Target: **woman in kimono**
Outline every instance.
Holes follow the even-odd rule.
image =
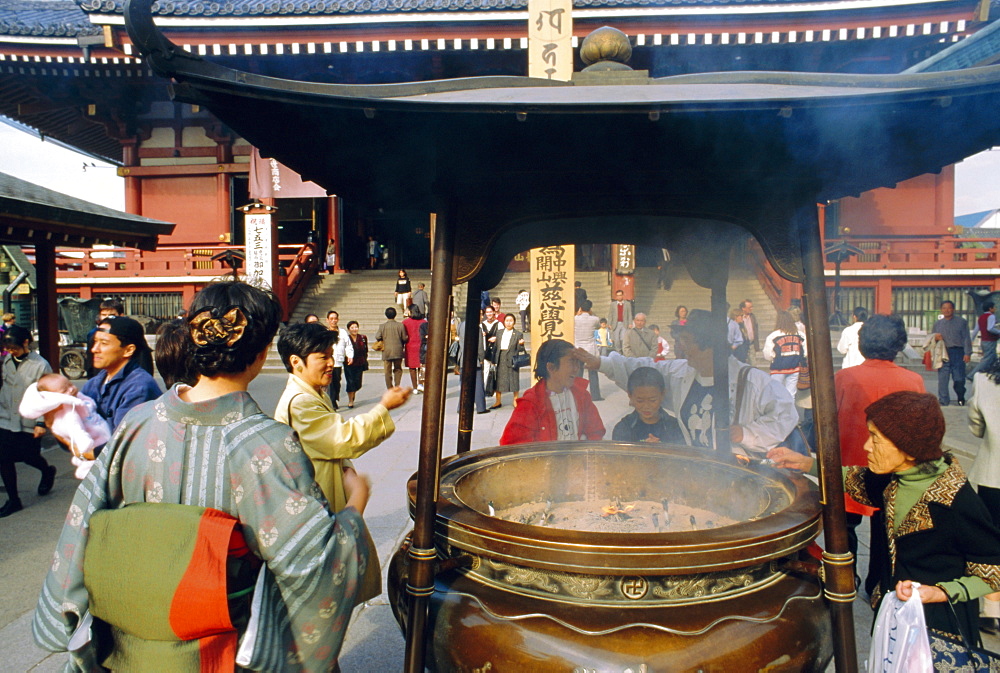
[[[291,428],[264,415],[246,388],[262,369],[280,318],[280,306],[272,294],[241,282],[229,281],[210,284],[196,296],[189,310],[191,361],[199,379],[193,387],[178,383],[161,397],[129,410],[74,498],[34,615],[33,634],[38,645],[53,652],[72,649],[70,670],[144,670],[199,671],[204,664],[264,671],[329,671],[334,668],[368,558],[362,514],[370,492],[365,478],[353,474],[344,482],[348,496],[343,509],[332,515],[315,482],[312,466]],[[253,630],[245,626],[251,597],[257,608]],[[210,563],[198,565],[198,553],[213,553]]]
[[[293,324],[281,333],[278,343],[278,352],[289,374],[286,387],[276,407],[275,418],[293,428],[315,469],[316,480],[334,512],[344,507],[348,496],[345,485],[357,476],[350,460],[359,457],[391,436],[396,428],[388,411],[400,407],[409,397],[413,389],[394,387],[384,392],[380,402],[370,411],[345,420],[334,408],[327,393],[331,380],[333,365],[333,333],[319,325]],[[357,604],[381,594],[381,574],[373,541],[368,535],[366,541],[372,555],[357,598]]]

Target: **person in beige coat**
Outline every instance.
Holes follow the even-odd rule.
[[[345,508],[349,495],[345,490],[344,471],[355,470],[350,460],[359,457],[391,436],[396,428],[388,410],[400,407],[409,397],[413,389],[396,387],[387,390],[372,410],[349,419],[343,418],[334,408],[327,392],[332,376],[333,362],[333,333],[318,324],[293,324],[280,335],[277,351],[290,375],[275,411],[275,419],[290,426],[297,432],[301,445],[313,464],[316,482],[329,503],[332,513]],[[381,593],[381,575],[377,560],[377,553],[373,553],[363,580],[358,602],[368,600]],[[369,551],[375,548],[368,535]]]
[[[388,307],[385,311],[386,321],[379,328],[376,334],[376,343],[381,342],[383,348],[375,350],[381,350],[384,369],[385,380],[387,389],[399,386],[402,378],[402,363],[404,355],[404,346],[408,339],[408,334],[403,325],[395,320],[398,311],[393,307]]]
[[[994,359],[989,368],[974,374],[973,393],[968,403],[968,426],[973,435],[982,439],[979,450],[968,473],[968,480],[974,486],[993,518],[995,524],[1000,524],[1000,360]],[[983,597],[983,617],[994,621],[994,628],[1000,628],[1000,592]]]

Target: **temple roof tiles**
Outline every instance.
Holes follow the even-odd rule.
[[[514,11],[527,9],[527,0],[229,0],[225,2],[207,2],[203,0],[160,0],[153,4],[153,16],[195,17],[344,15],[371,14],[462,12],[477,11]],[[778,6],[788,4],[800,4],[798,0],[574,0],[574,9],[678,7],[683,6]],[[79,6],[88,13],[123,14],[124,0],[78,0]]]
[[[84,11],[72,0],[0,0],[0,35],[42,37],[74,37],[101,33],[100,27],[92,24]]]
[[[527,0],[228,0],[222,1],[190,0],[159,0],[153,4],[153,16],[212,19],[236,17],[306,17],[360,15],[433,14],[471,12],[524,11],[527,7]],[[124,9],[125,0],[0,0],[0,36],[73,37],[100,33],[100,28],[90,22],[88,15],[121,15]],[[730,7],[779,9],[786,5],[802,5],[801,0],[574,0],[574,9],[639,9],[691,7],[713,8]],[[836,9],[838,5],[856,5],[835,1],[817,4],[817,9]],[[942,4],[963,4],[961,0],[951,0]]]

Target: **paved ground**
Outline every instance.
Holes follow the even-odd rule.
[[[55,490],[43,499],[35,495],[39,473],[23,465],[19,471],[24,511],[0,521],[3,538],[0,555],[0,670],[13,672],[30,671],[44,672],[61,670],[65,655],[51,655],[34,647],[30,634],[31,614],[75,486],[67,455],[54,447],[44,454],[60,468]],[[416,469],[422,397],[415,396],[406,407],[393,413],[398,429],[391,439],[356,462],[360,470],[372,476],[375,486],[366,517],[377,544],[383,567],[411,526],[405,503],[405,483]],[[383,595],[358,609],[351,625],[340,661],[345,673],[401,670],[404,642]],[[967,467],[977,450],[977,441],[967,430],[964,409],[953,405],[945,410],[948,427],[946,443]],[[502,409],[476,416],[473,449],[494,445],[512,411],[507,395]],[[250,389],[265,411],[272,412],[284,384],[284,376],[264,375],[254,381]],[[457,433],[457,380],[450,376],[444,447],[445,456],[453,454]],[[605,380],[602,387],[606,400],[597,404],[609,429],[622,414],[626,397]],[[859,652],[867,653],[872,612],[861,598],[854,605]],[[365,410],[378,399],[382,388],[380,374],[371,375],[358,397],[357,413]],[[860,552],[862,567],[867,567],[867,548]],[[925,373],[929,389],[936,390],[936,383]],[[988,643],[995,650],[1000,650],[1000,640]]]

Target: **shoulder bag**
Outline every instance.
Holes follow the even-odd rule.
[[[946,602],[950,613],[959,633],[957,637],[953,634],[929,628],[927,630],[935,672],[950,673],[987,673],[1000,670],[1000,655],[984,648],[973,647],[960,626],[960,621],[950,600]]]
[[[518,348],[512,359],[513,368],[518,369],[529,366],[531,362],[531,357],[522,344]]]

